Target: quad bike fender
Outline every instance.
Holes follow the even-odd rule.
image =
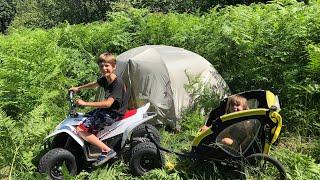
[[[147,112],[148,108],[150,107],[150,103],[147,103],[147,104],[137,109],[137,113],[134,115],[125,119],[114,123],[107,129],[106,128],[106,132],[102,132],[102,134],[97,137],[102,140],[103,140],[122,134],[121,145],[122,148],[125,144],[126,140],[130,137],[131,137],[132,130],[136,127],[146,122],[156,116],[156,113],[152,112]]]
[[[148,116],[144,118],[140,121],[134,124],[133,124],[127,128],[123,134],[121,145],[122,148],[125,144],[126,140],[130,137],[131,137],[131,136],[133,129],[142,124],[153,118],[153,117],[157,115],[155,113],[154,115]]]
[[[150,113],[146,111],[150,108],[150,103],[147,103],[147,104],[137,109],[137,113],[135,115],[128,118],[124,120],[114,123],[111,128],[111,132],[101,137],[101,139],[107,139],[111,137],[113,137],[117,135],[122,134],[121,147],[123,147],[124,146],[126,141],[131,135],[133,129],[141,124],[145,123],[146,122],[156,116],[156,113]],[[113,130],[114,128],[114,132]]]
[[[141,121],[143,121],[145,115],[144,115],[148,109],[150,105],[150,103],[147,103],[146,105],[138,109],[136,114],[124,120],[119,121],[112,124],[109,131],[111,132],[99,138],[104,139],[105,139],[116,136],[117,135],[125,133],[126,130],[131,126],[137,126],[135,125],[140,124]]]
[[[46,141],[50,138],[62,133],[66,133],[76,141],[80,146],[84,148],[84,140],[77,135],[74,127],[72,126],[65,126],[59,129],[60,130],[55,130],[54,132],[50,134],[46,137],[45,136],[45,141]]]

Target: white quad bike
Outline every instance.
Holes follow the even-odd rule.
[[[153,169],[162,167],[164,162],[163,156],[151,140],[152,139],[160,143],[160,132],[154,127],[146,122],[156,116],[156,113],[147,111],[150,105],[150,102],[145,105],[135,110],[131,110],[125,114],[124,118],[116,122],[109,126],[104,127],[101,131],[98,132],[97,137],[117,152],[117,157],[110,160],[112,162],[121,157],[125,162],[129,162],[129,166],[132,174],[139,176]],[[87,118],[83,113],[76,112],[76,106],[74,103],[73,93],[71,90],[68,94],[68,100],[70,103],[70,108],[69,115],[56,127],[54,131],[45,138],[44,149],[45,154],[42,156],[38,163],[38,168],[39,172],[48,174],[51,179],[63,179],[64,176],[75,175],[83,169],[92,169],[92,163],[96,161],[97,157],[101,154],[100,150],[95,146],[90,144],[77,135],[75,128]]]

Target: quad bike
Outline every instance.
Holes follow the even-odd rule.
[[[122,119],[118,120],[110,126],[106,126],[100,131],[96,135],[99,139],[117,152],[117,157],[112,159],[122,158],[126,161],[129,161],[130,170],[133,174],[138,175],[143,174],[148,171],[153,169],[162,167],[163,163],[163,156],[153,143],[148,138],[149,134],[151,134],[155,141],[160,142],[160,133],[155,127],[146,123],[157,115],[153,112],[147,112],[150,105],[150,102],[145,105],[137,109],[127,111]],[[74,102],[74,94],[71,90],[68,94],[68,100],[70,104],[70,108],[68,116],[56,127],[54,131],[45,138],[44,149],[45,154],[42,156],[38,163],[38,170],[42,173],[47,173],[50,177],[50,179],[61,179],[65,176],[75,175],[83,169],[88,169],[92,168],[92,163],[96,161],[97,157],[101,154],[100,150],[96,147],[88,143],[78,136],[75,130],[76,127],[87,118],[85,114],[76,112],[76,106]],[[147,126],[148,132],[145,130]]]
[[[212,110],[207,120],[206,125],[210,128],[200,133],[193,141],[191,151],[187,153],[176,152],[162,147],[157,141],[150,128],[150,138],[159,150],[187,157],[198,162],[204,162],[214,163],[217,167],[223,171],[227,171],[237,175],[230,178],[233,179],[269,179],[286,179],[286,174],[285,169],[279,161],[268,155],[271,145],[275,143],[280,133],[282,126],[282,119],[279,113],[280,107],[278,97],[269,91],[259,90],[238,93],[248,100],[249,110],[246,110],[225,114],[227,103],[229,96],[220,102],[220,106]],[[233,143],[227,144],[222,143],[222,138],[229,138],[233,140]]]

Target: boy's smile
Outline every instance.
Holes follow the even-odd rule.
[[[99,66],[101,74],[105,77],[109,77],[113,72],[114,74],[115,68],[116,67],[111,65],[113,64],[108,63],[99,63]]]

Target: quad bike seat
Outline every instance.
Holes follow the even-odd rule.
[[[123,117],[118,119],[117,121],[120,121],[128,118],[136,114],[137,110],[138,109],[129,109],[131,110],[127,110]]]

